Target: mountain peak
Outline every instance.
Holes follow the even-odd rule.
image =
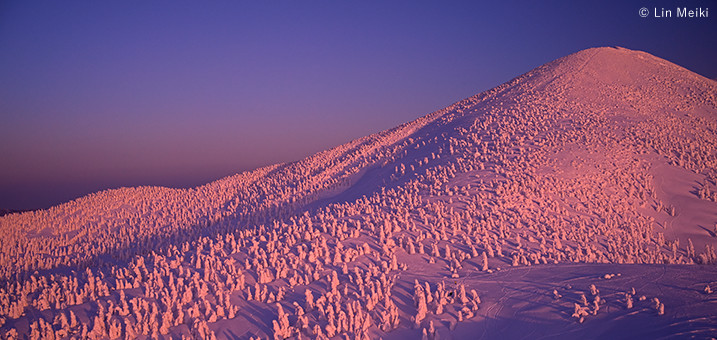
[[[525,97],[526,93],[541,92],[543,97],[563,101],[567,100],[587,104],[619,107],[628,111],[664,110],[668,109],[677,110],[681,107],[705,104],[714,105],[717,91],[717,83],[711,80],[670,62],[645,52],[619,47],[598,47],[582,50],[547,63],[528,72],[488,92],[495,91],[509,94],[512,100]]]

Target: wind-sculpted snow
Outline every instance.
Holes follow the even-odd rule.
[[[713,308],[717,257],[717,83],[646,53],[619,48],[596,48],[560,58],[500,86],[393,129],[356,140],[293,163],[275,165],[228,177],[191,190],[147,187],[106,190],[47,210],[0,216],[2,239],[0,258],[0,336],[7,338],[359,338],[621,337],[706,336],[717,333],[717,314]]]

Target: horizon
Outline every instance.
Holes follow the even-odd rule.
[[[714,18],[640,18],[639,5],[616,2],[507,5],[412,3],[406,7],[396,3],[277,3],[278,8],[266,3],[213,4],[211,8],[175,2],[167,9],[159,3],[97,4],[77,1],[69,4],[12,2],[0,5],[0,43],[8,52],[0,56],[0,99],[3,123],[0,127],[0,155],[5,165],[0,172],[0,209],[21,210],[44,209],[100,190],[144,185],[183,188],[198,186],[230,175],[273,164],[299,160],[314,153],[405,123],[501,84],[557,58],[592,47],[615,46],[644,51],[714,80],[717,76]],[[650,6],[668,6],[669,2],[656,2]]]

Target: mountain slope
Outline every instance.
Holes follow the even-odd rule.
[[[481,327],[486,337],[517,321],[515,337],[541,328],[542,336],[574,337],[581,332],[598,337],[594,330],[602,326],[630,324],[634,318],[640,325],[666,325],[679,317],[665,302],[678,309],[682,323],[664,328],[663,333],[676,334],[690,327],[687,321],[707,313],[707,322],[696,331],[714,332],[717,320],[708,295],[698,294],[714,277],[714,267],[694,265],[716,263],[714,249],[717,215],[717,83],[647,53],[618,48],[588,49],[548,63],[502,85],[401,126],[336,147],[297,162],[266,167],[187,190],[145,187],[103,191],[47,210],[1,217],[0,271],[8,285],[0,294],[7,323],[2,329],[31,332],[30,325],[73,310],[94,336],[111,336],[111,327],[122,334],[161,334],[240,337],[350,334],[359,337],[414,337],[435,332],[454,337]],[[585,307],[579,296],[590,284],[603,285],[608,300]],[[579,307],[595,313],[593,327],[578,327],[569,317]],[[638,301],[641,294],[662,299],[666,318],[644,318],[652,302],[656,314],[662,302]],[[662,280],[635,293],[620,285],[639,284],[637,277],[654,275]],[[137,307],[112,312],[127,298],[135,299]],[[540,296],[554,293],[565,296],[547,305]],[[502,281],[525,295],[503,291],[494,283]],[[598,282],[599,276],[622,271],[617,280]],[[53,331],[82,332],[81,327],[54,326]],[[571,280],[570,271],[592,273]],[[317,301],[310,303],[305,291],[312,291]],[[625,307],[634,294],[635,310]],[[535,309],[546,312],[544,319],[536,318]],[[671,287],[680,287],[696,292],[690,295]],[[42,311],[30,317],[23,310]],[[653,264],[684,264],[666,267]]]

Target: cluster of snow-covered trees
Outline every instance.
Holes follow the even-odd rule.
[[[330,338],[341,335],[362,339],[403,326],[421,328],[426,339],[436,336],[433,316],[449,314],[458,323],[475,317],[480,307],[479,289],[437,279],[413,283],[413,306],[406,307],[394,294],[402,273],[429,264],[447,277],[460,278],[470,265],[486,276],[504,267],[568,263],[717,263],[713,245],[696,250],[691,239],[668,238],[656,228],[655,216],[668,220],[682,213],[661,197],[647,154],[655,154],[705,178],[693,195],[716,202],[715,117],[654,115],[621,104],[617,99],[631,91],[611,88],[587,101],[579,101],[569,80],[550,80],[537,89],[534,79],[550,79],[546,68],[396,128],[325,151],[301,161],[258,169],[188,190],[149,187],[108,190],[42,211],[0,217],[0,336],[11,338],[127,338],[168,335],[213,339],[212,324],[239,317],[264,324],[247,336]],[[599,312],[602,301],[594,285],[589,296],[575,303],[573,316],[579,320]],[[690,111],[697,105],[715,105],[714,95],[663,104],[660,109]],[[275,317],[269,322],[255,319],[246,309],[270,310]],[[625,294],[624,305],[627,310],[635,304],[634,292]],[[657,300],[655,310],[664,314],[664,306]],[[399,307],[415,310],[407,315]]]

